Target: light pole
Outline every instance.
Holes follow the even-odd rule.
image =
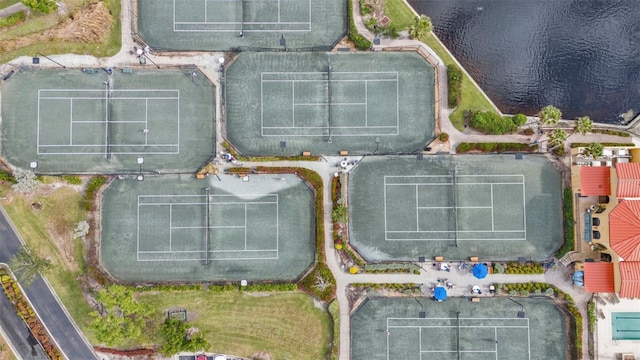
[[[520,311],[518,311],[517,316],[519,318],[525,318],[526,316],[524,309],[524,306],[520,303],[516,301],[510,297],[507,298],[521,307]]]
[[[137,163],[139,166],[139,173],[137,177],[137,180],[140,181],[144,180],[144,176],[142,174],[142,166],[144,162],[144,158],[143,157],[139,157],[138,159],[137,157]]]

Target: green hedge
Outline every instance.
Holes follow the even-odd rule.
[[[537,263],[529,263],[521,264],[517,262],[508,263],[504,271],[505,274],[544,274],[544,269],[542,265]]]
[[[351,287],[363,288],[368,290],[381,291],[381,290],[388,291],[404,293],[407,291],[411,291],[415,290],[420,291],[420,286],[414,283],[355,283],[350,284]]]
[[[202,290],[202,285],[198,284],[165,284],[161,285],[135,286],[134,290],[138,292],[148,292],[155,291],[159,292],[168,291],[191,291]]]
[[[81,185],[82,183],[82,179],[78,176],[77,176],[64,175],[60,177],[67,183],[71,185]]]
[[[459,105],[461,98],[461,87],[463,75],[461,69],[457,65],[453,64],[449,64],[447,67],[448,91],[448,106],[451,108],[455,108]]]
[[[631,134],[627,133],[628,132],[614,130],[604,129],[593,129],[592,128],[591,133],[595,133],[611,135],[625,137],[631,137]]]
[[[499,135],[511,133],[517,130],[517,127],[511,119],[512,118],[501,116],[493,112],[487,111],[474,111],[471,115],[469,124],[473,128],[485,134]]]
[[[531,145],[520,143],[466,143],[464,142],[459,144],[456,148],[456,153],[466,153],[474,151],[487,152],[512,152],[516,151],[521,152],[536,152],[538,149],[538,145]]]
[[[570,251],[574,251],[575,245],[575,221],[573,209],[573,194],[571,188],[565,188],[563,191],[563,207],[564,229],[564,242],[561,248],[556,252],[555,257],[560,259]]]
[[[321,158],[318,156],[259,156],[257,157],[245,156],[241,154],[225,139],[222,144],[223,148],[230,154],[240,161],[255,162],[287,161],[317,161]]]
[[[298,290],[296,284],[288,283],[266,283],[262,284],[258,283],[256,284],[250,284],[244,287],[237,284],[214,284],[209,286],[208,290],[212,292],[225,292],[234,291],[257,292],[289,292]]]
[[[349,35],[348,33],[349,38],[355,45],[359,49],[366,50],[370,49],[372,45],[370,41],[358,32],[353,15],[353,0],[347,0],[348,6],[349,28]]]
[[[635,147],[635,144],[631,143],[610,143],[604,142],[599,144],[603,145],[601,146],[608,147],[614,147],[618,146],[627,147]],[[586,147],[591,143],[586,143],[574,142],[576,143],[571,143],[571,148]]]
[[[0,169],[0,181],[3,181],[8,182],[12,184],[16,184],[17,182],[13,174],[3,169]]]
[[[107,183],[107,178],[103,176],[98,176],[91,179],[88,184],[85,194],[84,205],[87,210],[91,210],[97,193],[102,186]]]

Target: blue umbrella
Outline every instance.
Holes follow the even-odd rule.
[[[488,272],[488,269],[486,265],[482,263],[477,263],[479,264],[474,265],[472,269],[472,273],[474,277],[478,279],[482,279],[486,277]]]
[[[446,299],[447,295],[446,291],[444,287],[438,286],[440,287],[436,287],[434,291],[434,299],[440,301]]]

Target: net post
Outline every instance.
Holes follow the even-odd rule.
[[[457,164],[454,166],[452,179],[453,187],[453,217],[455,232],[454,236],[455,246],[457,248],[459,247],[458,240],[458,234],[459,230],[457,212],[458,195],[457,186],[457,174],[458,168]]]
[[[108,80],[104,81],[105,89],[105,151],[104,156],[106,161],[110,159],[109,136],[109,104],[110,96],[109,94],[110,90],[110,86]]]
[[[242,38],[244,35],[244,0],[238,0],[238,1],[240,4],[240,29],[239,36]]]
[[[328,101],[328,143],[332,143],[332,105],[331,101],[332,91],[331,79],[332,73],[332,68],[330,58],[329,56],[328,61],[328,68],[327,75],[328,83],[327,81],[328,87],[327,85]]]
[[[206,204],[206,216],[205,239],[205,267],[209,267],[209,254],[210,232],[210,188],[206,186],[205,190]]]
[[[460,340],[460,312],[458,311],[456,312],[457,324],[457,337],[456,335],[457,341],[457,356],[458,360],[461,360]]]

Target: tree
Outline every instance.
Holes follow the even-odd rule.
[[[592,131],[593,125],[591,119],[587,116],[582,116],[584,117],[580,117],[575,120],[575,124],[574,131],[582,135],[584,135]]]
[[[540,111],[538,115],[540,120],[543,124],[556,125],[560,119],[561,119],[562,115],[561,111],[557,108],[551,105],[547,105]]]
[[[30,194],[36,191],[40,187],[41,183],[36,176],[32,171],[16,168],[14,171],[14,175],[16,182],[11,188],[15,191],[24,194]]]
[[[603,145],[599,143],[591,143],[586,146],[584,151],[585,155],[592,156],[593,158],[597,158],[603,155]]]
[[[52,268],[52,263],[47,259],[41,257],[36,253],[27,247],[23,245],[19,250],[9,261],[9,266],[23,286],[28,287],[33,281],[38,273],[44,274]]]
[[[102,289],[95,294],[95,299],[100,305],[99,310],[89,313],[94,319],[90,326],[95,330],[96,338],[101,342],[110,346],[121,343],[126,340],[136,340],[142,335],[143,330],[147,328],[146,323],[150,316],[151,312],[151,307],[136,301],[133,296],[133,290],[128,287],[120,285],[111,285]]]
[[[420,39],[425,37],[432,31],[433,27],[432,23],[430,18],[425,15],[415,16],[414,18],[409,26],[409,30],[408,30],[410,37],[416,39]]]
[[[58,7],[55,1],[56,0],[21,0],[22,3],[26,6],[34,10],[44,13],[48,13],[54,10]]]
[[[567,138],[567,133],[562,129],[554,129],[549,135],[549,139],[548,143],[550,147],[554,147],[561,146],[563,145]]]
[[[162,334],[164,339],[164,343],[160,349],[160,352],[166,356],[172,355],[182,351],[193,352],[209,349],[210,345],[204,337],[203,333],[195,328],[189,328],[187,324],[183,321],[173,317],[168,317],[162,325]]]

